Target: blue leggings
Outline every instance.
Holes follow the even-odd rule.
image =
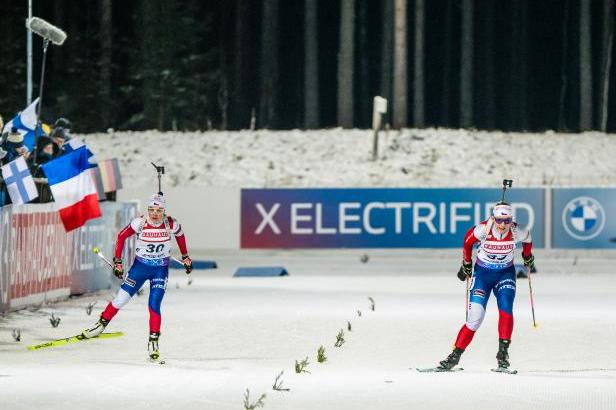
[[[476,264],[471,281],[471,286],[468,309],[468,316],[466,322],[459,331],[455,344],[456,348],[466,349],[471,342],[475,333],[481,325],[485,316],[485,311],[490,294],[494,292],[497,301],[499,313],[498,329],[499,339],[511,340],[514,322],[513,315],[513,304],[515,297],[516,283],[515,270],[514,265],[504,269],[489,269]]]
[[[150,291],[148,305],[150,313],[150,330],[153,332],[160,332],[161,316],[161,312],[160,308],[165,293],[168,277],[168,266],[152,266],[144,264],[136,259],[129,272],[127,277],[120,287],[132,297],[143,285],[146,280],[150,280]]]
[[[495,270],[476,265],[471,281],[470,303],[481,304],[485,310],[490,295],[493,291],[496,298],[499,311],[501,311],[511,315],[513,311],[513,303],[515,298],[516,286],[515,270],[514,265],[504,269]]]

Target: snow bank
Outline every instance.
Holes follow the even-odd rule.
[[[165,187],[240,187],[245,188],[288,187],[498,187],[504,177],[513,178],[516,186],[616,186],[616,135],[599,133],[567,134],[548,132],[543,134],[494,132],[442,129],[409,129],[381,133],[378,161],[372,162],[372,130],[328,130],[168,132],[149,131],[141,132],[115,132],[81,135],[100,159],[119,157],[125,187],[156,187],[156,174],[150,162],[166,166]]]

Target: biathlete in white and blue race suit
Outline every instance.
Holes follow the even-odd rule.
[[[171,246],[171,236],[174,236],[182,256],[182,261],[188,274],[192,271],[192,262],[188,254],[185,237],[177,220],[165,214],[166,205],[164,197],[160,194],[153,194],[148,204],[148,216],[135,218],[118,234],[116,243],[113,272],[119,279],[124,279],[122,284],[114,300],[110,302],[102,313],[97,323],[90,329],[84,330],[83,335],[88,338],[98,336],[123,306],[127,304],[134,295],[143,285],[146,280],[150,280],[150,291],[148,304],[149,312],[149,326],[150,334],[148,348],[151,358],[158,358],[158,340],[160,335],[161,321],[161,303],[165,293],[167,283]],[[125,240],[136,233],[137,237],[134,262],[125,279],[122,260],[121,256]]]
[[[499,349],[496,357],[499,368],[508,368],[510,364],[508,350],[514,325],[513,310],[516,288],[516,279],[514,263],[514,252],[518,243],[522,243],[522,255],[525,266],[534,271],[534,257],[532,253],[532,241],[530,231],[520,228],[512,219],[512,208],[508,203],[500,202],[494,207],[492,217],[469,229],[464,238],[462,265],[457,275],[460,280],[464,281],[470,277],[470,293],[467,320],[458,333],[453,351],[445,360],[441,361],[439,367],[448,370],[457,365],[462,354],[471,342],[475,333],[479,328],[484,318],[488,300],[492,291],[495,296],[499,313],[498,329],[499,337]],[[472,267],[472,250],[477,243],[478,247],[474,271]]]

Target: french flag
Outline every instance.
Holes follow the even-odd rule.
[[[42,165],[54,198],[54,202],[58,205],[61,219],[67,232],[74,230],[84,225],[87,220],[96,218],[101,216],[96,187],[89,171],[88,155],[87,148],[83,146]]]

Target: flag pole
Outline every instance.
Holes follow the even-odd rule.
[[[43,56],[41,72],[41,80],[39,86],[39,99],[37,109],[37,116],[34,139],[34,149],[36,150],[36,148],[39,132],[42,126],[41,119],[41,112],[44,83],[44,78],[46,63],[47,52],[50,41],[51,42],[59,46],[63,44],[67,37],[65,32],[44,20],[37,17],[30,17],[26,23],[27,28],[31,31],[37,34],[43,38]],[[36,165],[36,152],[35,153],[33,163],[33,165]]]
[[[49,39],[45,38],[43,40],[43,55],[41,73],[41,79],[39,89],[39,97],[37,107],[37,119],[35,131],[34,136],[34,145],[33,166],[37,166],[37,156],[36,149],[39,135],[42,129],[41,114],[42,101],[44,84],[44,78],[46,62],[47,51],[49,44]]]
[[[32,101],[33,86],[32,81],[32,60],[33,56],[32,49],[32,31],[30,27],[26,25],[27,27],[27,105],[30,105]],[[28,22],[32,17],[32,0],[28,0]]]

